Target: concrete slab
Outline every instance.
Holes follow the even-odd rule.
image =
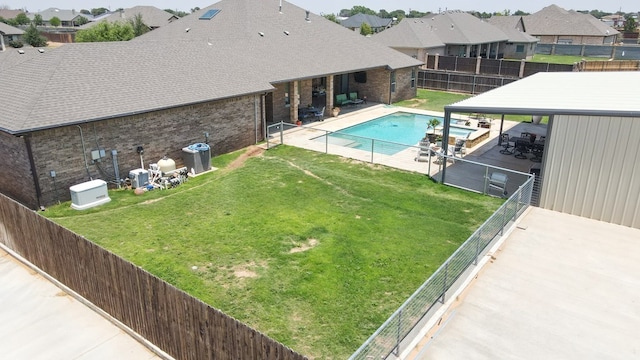
[[[637,339],[637,330],[640,326],[640,230],[532,207],[522,219],[518,228],[512,232],[470,286],[453,302],[437,328],[433,328],[407,359],[620,359],[640,359],[640,343]]]
[[[1,358],[5,360],[14,359],[93,359],[162,359],[152,351],[115,325],[65,292],[32,269],[27,267],[0,248],[0,339]]]

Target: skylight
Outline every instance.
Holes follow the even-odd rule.
[[[211,19],[221,11],[218,9],[210,9],[201,16],[200,17],[199,19],[202,20],[209,20]]]

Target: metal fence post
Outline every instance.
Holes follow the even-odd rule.
[[[284,122],[282,120],[280,123],[280,143],[281,145],[284,144],[283,135],[284,126]]]
[[[477,265],[478,263],[478,258],[480,250],[480,241],[482,237],[481,228],[478,230],[480,230],[477,237],[475,238],[477,239],[476,244],[476,252],[474,261],[474,265]]]
[[[443,305],[445,301],[445,297],[447,289],[447,281],[448,269],[449,261],[447,261],[444,265],[444,274],[443,289],[441,297],[441,302]]]
[[[325,131],[325,153],[328,154],[328,145],[329,131]]]
[[[371,141],[371,161],[369,162],[373,163],[374,161],[374,144],[375,140],[373,138]]]
[[[398,314],[398,320],[396,344],[395,351],[394,355],[398,356],[400,352],[400,348],[401,331],[402,311],[401,309]]]

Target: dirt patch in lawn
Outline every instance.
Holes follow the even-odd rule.
[[[257,146],[249,146],[244,153],[230,163],[227,167],[227,169],[232,170],[236,169],[244,165],[244,164],[248,158],[256,156],[260,156],[264,153],[265,149]]]
[[[305,251],[310,249],[318,245],[319,243],[317,239],[310,238],[312,239],[308,239],[306,243],[304,243],[297,247],[292,248],[289,252],[290,253],[297,253]]]

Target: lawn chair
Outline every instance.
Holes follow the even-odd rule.
[[[508,177],[506,174],[498,172],[492,172],[490,177],[486,178],[486,189],[485,191],[488,195],[491,190],[496,190],[500,192],[501,197],[507,197],[507,192],[506,187],[507,185]]]
[[[347,98],[347,94],[340,94],[336,95],[336,104],[340,106],[342,106],[352,104],[352,102],[351,100]]]
[[[451,152],[454,157],[458,154],[461,159],[466,153],[466,139],[460,138],[455,138],[455,143],[453,147]]]
[[[417,156],[414,159],[414,161],[421,162],[428,162],[431,157],[432,153],[431,145],[429,141],[424,139],[419,142],[419,148]]]
[[[350,100],[352,104],[358,105],[364,102],[364,100],[358,98],[357,93],[358,92],[352,92],[350,93],[349,94],[349,102]]]

